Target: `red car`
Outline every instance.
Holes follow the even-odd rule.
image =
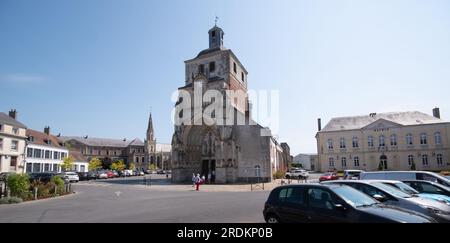
[[[110,178],[114,178],[115,176],[113,172],[112,171],[108,171],[106,172],[108,179]]]
[[[338,180],[339,178],[336,173],[329,172],[324,174],[319,178],[319,182],[325,181]]]

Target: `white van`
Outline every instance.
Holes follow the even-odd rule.
[[[450,188],[450,180],[438,174],[432,172],[424,171],[382,171],[378,172],[364,172],[360,174],[360,180],[396,180],[400,181],[407,180],[423,180],[435,182]]]

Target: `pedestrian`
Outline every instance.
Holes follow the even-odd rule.
[[[215,181],[216,174],[214,169],[211,173],[211,181],[214,185]]]
[[[209,172],[208,175],[207,180],[208,184],[211,184],[211,172]]]
[[[200,174],[197,174],[195,182],[196,187],[196,191],[199,191],[199,187],[202,182],[202,177],[201,179]]]
[[[193,183],[192,187],[195,187],[197,178],[196,177],[195,173],[193,173],[192,176],[192,183]]]

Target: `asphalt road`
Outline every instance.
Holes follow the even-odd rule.
[[[185,191],[157,191],[137,184],[142,184],[142,178],[134,179],[115,179],[104,182],[74,183],[75,194],[59,198],[29,202],[13,205],[0,205],[0,222],[50,222],[54,223],[63,222],[138,222],[173,223],[260,223],[264,222],[262,211],[264,203],[269,193],[268,191],[235,192],[198,192],[189,190]],[[164,184],[165,180],[161,178],[160,180],[156,179],[153,183]]]

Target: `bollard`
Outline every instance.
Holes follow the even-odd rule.
[[[34,189],[34,200],[37,200],[37,195],[38,189],[36,186]]]

